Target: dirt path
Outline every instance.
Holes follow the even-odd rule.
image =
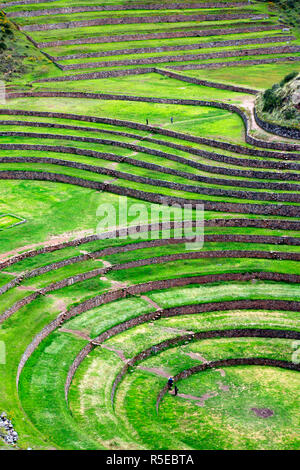
[[[66,312],[67,308],[67,306],[64,300],[60,298],[57,298],[52,295],[47,295],[47,297],[54,300],[54,308],[55,308],[61,312],[61,313]]]
[[[0,261],[3,261],[22,252],[23,252],[39,248],[51,246],[59,244],[68,241],[72,239],[80,238],[94,234],[94,232],[91,228],[90,230],[84,230],[75,232],[67,232],[64,234],[57,236],[52,236],[47,240],[45,242],[41,242],[33,244],[26,245],[2,254],[0,254]]]
[[[246,95],[242,97],[241,96],[240,101],[245,108],[249,111],[251,116],[250,121],[250,131],[255,131],[259,133],[261,139],[272,142],[277,141],[275,142],[293,143],[291,144],[296,143],[291,139],[285,138],[274,134],[270,134],[265,131],[260,127],[257,124],[254,118],[254,105],[256,98],[256,96],[248,95]]]
[[[220,372],[221,377],[225,377],[226,375],[226,373],[224,369],[214,369],[219,372]]]
[[[60,331],[67,333],[70,333],[74,335],[75,336],[77,336],[87,340],[88,341],[90,341],[90,338],[88,334],[80,330],[75,330],[64,328],[59,328],[59,332]]]
[[[138,366],[137,369],[146,371],[162,377],[168,378],[170,377],[170,373],[165,370],[161,368],[150,368],[142,366]]]
[[[3,274],[16,277],[20,276],[21,273],[19,272],[20,273],[13,272],[1,271],[1,274]]]
[[[125,363],[126,363],[131,359],[127,359],[125,356],[123,351],[121,350],[116,349],[112,347],[102,344],[101,347],[117,354],[121,360]]]
[[[192,358],[193,359],[198,360],[205,364],[209,363],[210,362],[206,360],[201,354],[192,352],[184,352],[184,354]]]
[[[145,295],[142,295],[139,297],[147,302],[153,307],[157,310],[161,310],[161,307],[155,302],[150,298],[149,297]]]
[[[223,383],[219,381],[218,384],[220,390],[223,391],[229,391],[230,387],[228,385],[224,385]]]
[[[18,286],[17,289],[19,290],[26,291],[30,291],[35,292],[39,290],[38,288],[31,286]]]
[[[128,283],[125,282],[117,281],[109,279],[105,276],[101,276],[100,279],[102,281],[106,281],[111,283],[111,287],[113,287],[109,290],[119,289],[123,289],[127,287]]]
[[[163,329],[162,330],[173,333],[177,333],[185,335],[186,334],[192,334],[195,332],[191,331],[178,328],[166,327],[163,326],[159,328]]]

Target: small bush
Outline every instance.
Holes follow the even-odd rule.
[[[281,88],[283,86],[290,81],[295,78],[298,74],[295,70],[294,72],[292,72],[285,76],[281,82],[280,83]]]
[[[277,108],[281,106],[282,102],[282,98],[278,95],[277,95],[273,89],[267,89],[263,95],[263,112],[267,112],[271,113],[272,112]]]
[[[285,110],[284,114],[284,118],[287,120],[291,120],[295,118],[296,118],[296,113],[297,115],[296,109],[288,109],[286,110]]]

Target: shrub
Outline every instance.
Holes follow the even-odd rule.
[[[283,86],[290,81],[295,78],[298,74],[295,70],[294,72],[292,72],[285,76],[284,78],[280,83],[281,88]]]
[[[280,95],[276,94],[273,88],[265,91],[263,95],[263,112],[269,112],[269,113],[273,112],[276,108],[280,107],[282,103],[282,99]]]
[[[296,109],[288,109],[286,110],[285,110],[284,114],[284,118],[287,120],[291,120],[295,118],[296,118],[296,113],[297,115]]]

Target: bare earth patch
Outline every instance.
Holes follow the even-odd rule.
[[[63,332],[70,333],[76,336],[78,336],[89,341],[90,341],[90,338],[88,334],[83,331],[79,330],[75,330],[64,328],[60,328],[59,330]]]
[[[262,418],[266,418],[270,417],[274,415],[274,411],[268,408],[251,408],[251,411],[259,417]]]
[[[52,236],[46,241],[42,243],[37,243],[23,246],[2,254],[0,254],[0,260],[3,261],[7,259],[12,256],[14,256],[22,252],[39,248],[51,246],[66,242],[73,239],[85,237],[93,234],[93,230],[84,230],[78,231],[68,232],[59,236]]]

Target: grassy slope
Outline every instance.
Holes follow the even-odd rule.
[[[298,263],[272,260],[251,260],[211,259],[202,261],[178,262],[113,273],[107,276],[108,281],[91,280],[63,289],[50,297],[39,299],[10,319],[0,331],[0,339],[6,342],[8,353],[6,366],[0,365],[0,410],[7,410],[20,436],[19,447],[24,448],[135,448],[139,447],[162,448],[294,448],[298,445],[294,433],[297,417],[295,398],[299,381],[297,373],[256,368],[236,368],[226,371],[226,381],[234,387],[208,402],[205,408],[196,407],[193,403],[167,396],[162,404],[159,417],[155,417],[155,397],[165,380],[137,370],[124,380],[117,395],[118,420],[110,405],[110,390],[113,378],[123,364],[115,354],[98,347],[82,365],[71,389],[70,404],[75,420],[70,415],[64,402],[63,387],[66,373],[76,354],[87,342],[65,333],[57,332],[41,345],[25,367],[20,386],[20,401],[15,388],[16,368],[22,354],[34,335],[60,312],[59,301],[64,300],[67,306],[111,288],[111,279],[135,283],[187,274],[267,270],[298,274]],[[67,232],[78,237],[87,231],[93,234],[97,224],[96,209],[102,203],[118,204],[117,196],[67,185],[42,182],[5,181],[1,183],[0,213],[12,213],[27,219],[27,223],[1,232],[1,252],[40,243]],[[91,100],[20,99],[8,103],[8,108],[64,111],[144,122],[147,116],[151,124],[170,127],[170,114],[177,120],[172,129],[244,144],[243,129],[239,118],[234,115],[225,118],[226,113],[220,113],[220,120],[216,120],[216,110],[203,110],[203,120],[198,120],[199,110],[186,107],[112,102],[95,102]],[[160,320],[153,326],[142,326],[111,339],[107,345],[123,349],[128,356],[154,343],[177,335],[163,329],[168,327],[198,330],[249,326],[300,329],[297,314],[293,312],[242,312],[222,312]],[[133,77],[52,84],[47,84],[47,89],[112,92],[151,96],[230,100],[238,103],[242,95],[186,84],[150,74],[137,79]],[[226,285],[204,286],[150,293],[150,297],[163,306],[168,306],[212,299],[231,299],[233,294],[240,298],[254,297],[299,299],[299,288],[294,285],[268,283],[246,284],[230,283]],[[66,327],[89,332],[93,337],[117,323],[152,310],[145,300],[133,298],[95,309],[69,322]],[[220,70],[185,71],[191,75],[262,89],[298,67],[293,62],[244,68],[231,67]],[[189,345],[186,351],[201,352],[212,358],[228,354],[268,354],[272,357],[289,358],[291,351],[290,342],[253,340],[235,341],[212,340],[202,344]],[[28,57],[24,60],[25,74],[17,73],[10,84],[15,87],[29,85],[36,79],[61,73],[16,30],[19,50]],[[26,281],[24,285],[37,287],[102,264],[89,262],[54,272]],[[207,372],[180,384],[180,391],[197,393],[217,386],[220,378],[216,372]],[[21,262],[15,271],[20,271],[78,254],[81,247]],[[174,350],[149,360],[148,365],[167,366],[175,374],[182,352]],[[268,420],[261,421],[248,411],[252,406],[269,407],[275,410],[275,416]],[[1,310],[31,292],[16,289],[2,297]],[[205,249],[250,249],[248,244],[209,244]],[[270,231],[238,229],[222,229],[229,233],[276,234]],[[104,258],[112,263],[134,259],[136,255],[131,253]],[[172,248],[146,251],[138,254],[143,257],[176,251]],[[34,33],[36,38],[56,38],[58,32]],[[111,31],[135,31],[137,26],[112,27]],[[234,216],[230,214],[206,213],[206,218]],[[252,244],[251,248],[274,250],[274,246]],[[85,36],[87,28],[65,33]],[[99,28],[88,28],[89,34],[99,35]],[[282,245],[276,248],[290,251],[299,249]],[[12,277],[2,274],[0,285]],[[149,416],[146,428],[140,417]],[[70,3],[59,1],[54,6],[64,6]],[[61,50],[70,51],[79,50],[72,46]],[[103,27],[100,34],[105,34],[109,27]],[[12,7],[11,11],[30,7]],[[0,138],[4,142],[19,140]],[[60,352],[64,346],[63,362]],[[10,153],[1,151],[1,157]]]

